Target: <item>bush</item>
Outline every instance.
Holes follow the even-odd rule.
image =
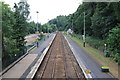
[[[46,36],[42,34],[40,34],[39,37],[38,41],[39,40],[40,40],[44,38]]]
[[[90,37],[86,37],[86,43],[87,43],[91,46],[101,51],[104,51],[104,40],[97,39]]]
[[[108,48],[111,53],[110,56],[114,58],[113,59],[117,62],[118,62],[119,65],[120,63],[120,25],[119,23],[118,27],[114,28],[111,30],[110,29],[110,34],[108,36],[107,40]]]

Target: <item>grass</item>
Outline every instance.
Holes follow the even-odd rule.
[[[83,41],[78,39],[74,37],[71,38],[78,43],[86,52],[90,54],[94,57],[98,58],[99,60],[105,62],[106,64],[109,60],[103,56],[103,53],[99,51],[98,50],[93,48],[86,44],[86,47],[84,49],[83,45]]]
[[[104,66],[108,66],[110,70],[110,72],[114,77],[118,78],[118,64],[117,65],[115,61],[113,61],[111,58],[106,58],[106,57],[104,57],[104,53],[90,46],[87,43],[85,48],[83,47],[83,40],[79,39],[75,37],[72,37],[71,35],[67,35],[68,36],[71,37],[77,43],[80,45],[81,48],[83,48],[84,51],[86,51],[89,55],[92,56],[94,59],[97,60],[98,63]],[[66,34],[65,34],[66,35]]]

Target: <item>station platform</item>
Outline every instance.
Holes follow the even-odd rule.
[[[104,78],[109,78],[106,80],[110,80],[114,77],[110,74],[108,73],[103,73],[101,70],[102,65],[98,63],[100,62],[97,61],[90,55],[77,43],[73,40],[72,41],[71,37],[65,36],[71,46],[71,47],[74,51],[76,56],[77,56],[78,62],[79,64],[81,60],[82,62],[86,67],[87,69],[91,71],[91,74],[94,79],[94,80],[98,80],[98,78],[102,78],[104,80]]]
[[[17,63],[15,65],[2,75],[2,79],[6,79],[11,78],[9,79],[13,78],[16,79],[14,78],[18,79],[16,78],[26,78],[26,77],[28,74],[32,69],[32,68],[37,60],[38,60],[39,57],[44,50],[49,44],[50,42],[53,38],[55,34],[53,33],[49,35],[49,38],[47,38],[43,41],[39,43],[39,47],[35,47],[32,51],[27,54],[29,55],[27,55]]]

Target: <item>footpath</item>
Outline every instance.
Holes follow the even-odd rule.
[[[9,78],[18,78],[16,79],[21,78],[26,78],[26,77],[32,69],[32,68],[35,64],[38,59],[42,53],[49,44],[50,42],[53,38],[55,34],[50,34],[49,38],[46,38],[46,40],[41,42],[40,41],[39,47],[36,47],[30,52],[22,59],[18,62],[11,68],[6,72],[2,75],[3,80],[4,79]]]

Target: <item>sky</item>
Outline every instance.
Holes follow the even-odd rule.
[[[60,15],[68,15],[73,13],[77,10],[78,6],[82,3],[82,0],[27,0],[27,1],[30,6],[30,12],[31,20],[29,21],[33,21],[37,22],[37,15],[36,11],[40,12],[38,14],[38,22],[42,24],[49,22],[47,21],[50,20]],[[12,9],[14,5],[14,3],[17,3],[21,0],[4,0],[5,3],[9,4]]]

